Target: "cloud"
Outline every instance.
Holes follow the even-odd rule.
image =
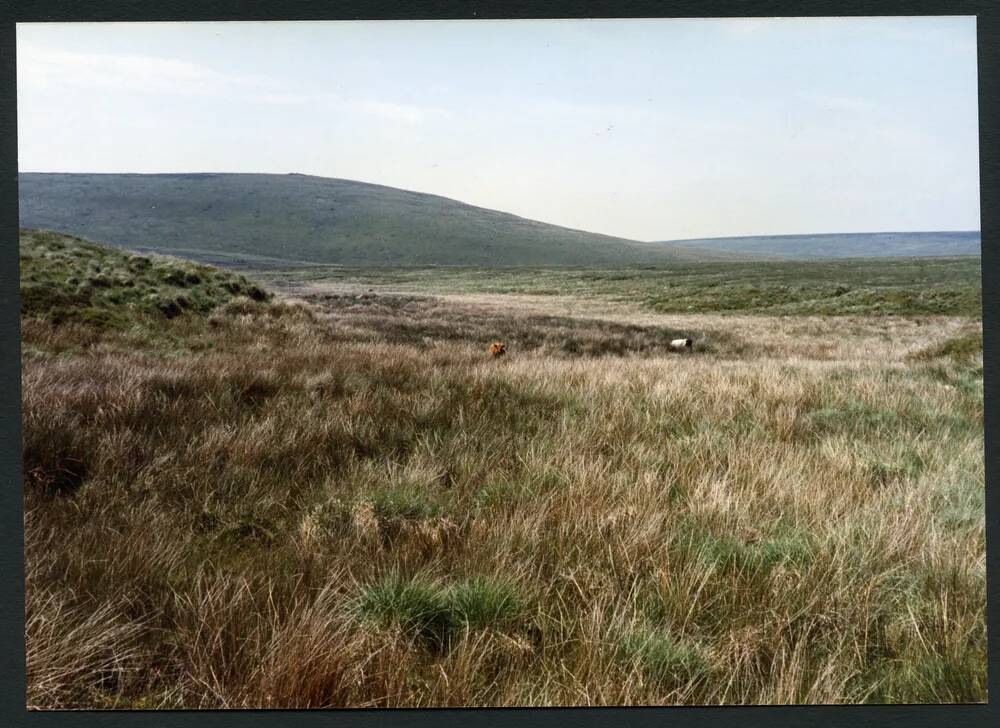
[[[92,88],[131,91],[149,91],[193,95],[207,95],[232,86],[247,87],[261,82],[260,78],[222,73],[190,62],[174,59],[140,55],[88,53],[73,52],[29,43],[19,43],[17,63],[19,88],[32,91],[51,89],[81,89]]]
[[[312,92],[264,92],[254,97],[255,102],[280,106],[297,105],[304,105],[341,114],[350,113],[375,117],[383,120],[411,125],[423,122],[431,118],[449,115],[449,111],[441,108],[411,104],[367,99],[349,98],[323,91]]]
[[[342,106],[357,113],[375,116],[390,121],[411,124],[418,124],[432,117],[447,115],[447,111],[443,109],[400,103],[368,100],[339,100],[332,102],[337,106]]]
[[[254,96],[253,100],[257,102],[269,105],[285,106],[315,103],[317,97],[305,93],[274,91],[263,91]]]
[[[445,109],[372,99],[342,97],[324,90],[310,89],[288,90],[287,82],[261,75],[227,73],[184,60],[131,54],[112,54],[72,52],[22,41],[18,46],[18,89],[23,92],[47,91],[60,93],[98,89],[131,93],[152,93],[191,96],[231,96],[235,99],[276,106],[302,105],[319,106],[340,113],[348,112],[405,124],[414,124],[449,113]]]

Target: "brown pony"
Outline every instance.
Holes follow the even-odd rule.
[[[504,356],[506,353],[506,345],[502,342],[493,342],[490,347],[490,353],[492,357],[496,358]]]

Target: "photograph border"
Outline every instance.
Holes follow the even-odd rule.
[[[980,179],[983,300],[987,566],[988,692],[1000,697],[1000,593],[997,566],[1000,561],[1000,522],[996,485],[1000,472],[1000,365],[1000,289],[990,282],[1000,279],[1000,250],[993,247],[1000,222],[1000,93],[1000,5],[988,1],[876,0],[864,2],[748,0],[583,1],[420,2],[365,0],[350,2],[321,2],[313,0],[175,0],[156,4],[137,0],[12,0],[0,4],[0,217],[4,238],[12,243],[18,236],[16,22],[179,21],[406,19],[589,18],[977,15],[979,79]],[[983,705],[915,705],[532,708],[389,709],[193,711],[155,711],[155,717],[139,711],[27,711],[25,693],[23,509],[21,480],[20,343],[17,245],[7,244],[0,255],[0,461],[5,476],[0,507],[0,571],[5,579],[4,599],[0,607],[0,713],[13,725],[69,725],[140,726],[152,719],[163,726],[266,726],[276,722],[306,726],[333,721],[342,726],[441,726],[483,721],[522,728],[571,724],[587,728],[607,725],[766,726],[778,724],[879,726],[1000,725],[1000,699]]]

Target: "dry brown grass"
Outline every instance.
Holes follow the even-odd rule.
[[[981,332],[979,322],[956,318],[786,318],[651,315],[626,321],[618,308],[571,316],[481,300],[319,297],[301,303],[232,303],[201,324],[181,318],[166,323],[175,346],[142,346],[128,334],[24,321],[23,403],[29,704],[34,707],[260,707],[676,704],[985,701],[985,571],[981,360],[925,353],[939,341]],[[661,342],[690,332],[703,346],[691,356],[664,354]],[[494,362],[483,348],[496,337],[508,342],[509,356]]]

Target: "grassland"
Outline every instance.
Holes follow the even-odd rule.
[[[981,250],[981,234],[977,231],[955,231],[951,232],[900,232],[759,236],[701,239],[672,242],[678,245],[704,250],[757,255],[768,255],[784,259],[863,258],[932,256],[936,257],[973,255],[978,257]]]
[[[268,294],[243,276],[235,275],[211,267],[163,257],[152,258],[93,244],[77,238],[44,231],[24,230],[20,238],[20,260],[24,273],[21,278],[20,294],[22,314],[44,319],[56,325],[66,322],[88,323],[100,328],[121,328],[144,323],[158,329],[161,317],[172,318],[188,311],[207,313],[233,297],[245,296],[258,301],[267,300]]]
[[[26,296],[23,310],[23,410],[28,702],[32,707],[148,708],[811,703],[985,701],[986,694],[982,327],[971,301],[979,300],[978,273],[966,260],[884,266],[850,267],[852,290],[898,293],[891,316],[850,308],[830,316],[815,298],[799,300],[799,315],[773,315],[789,303],[730,303],[731,286],[797,285],[791,268],[762,268],[711,287],[675,271],[400,271],[275,275],[269,284],[283,295],[260,301],[214,286],[218,300],[171,315],[127,297],[132,261],[61,237],[62,248],[22,236],[22,290],[45,284],[49,296]],[[80,269],[58,276],[45,255],[70,253],[88,271],[95,256],[109,280],[84,306],[111,309],[115,323],[52,315],[51,299],[79,288]],[[152,258],[157,299],[183,295],[173,273],[188,265]],[[664,344],[674,335],[695,335],[693,355],[669,354]],[[509,357],[490,361],[485,349],[494,337],[509,341]],[[246,279],[215,271],[199,278],[254,288]],[[927,289],[945,291],[943,309],[928,311]],[[677,302],[676,282],[702,309]]]
[[[979,257],[966,256],[950,258],[911,258],[891,260],[770,261],[751,264],[728,262],[678,263],[669,267],[591,268],[524,268],[490,269],[458,267],[370,269],[330,266],[288,270],[260,270],[259,274],[276,287],[299,293],[316,292],[328,287],[389,290],[413,293],[564,297],[574,304],[592,299],[637,313],[703,313],[773,315],[953,315],[981,318],[981,267]]]

